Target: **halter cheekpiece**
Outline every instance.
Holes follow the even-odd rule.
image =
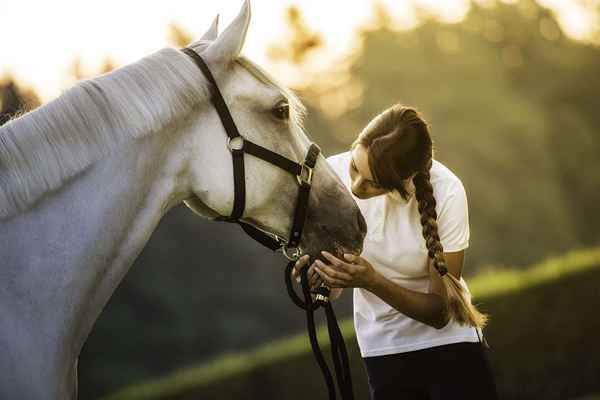
[[[228,137],[227,146],[231,153],[233,164],[234,192],[234,204],[230,216],[218,216],[216,220],[234,223],[238,223],[248,235],[271,250],[281,250],[288,260],[297,260],[302,254],[302,250],[299,245],[306,217],[313,172],[320,150],[316,144],[311,143],[303,163],[298,163],[257,144],[252,142],[241,135],[226,104],[215,80],[209,68],[200,55],[190,48],[183,48],[182,51],[192,59],[202,72],[209,84],[211,100],[219,116]],[[272,233],[267,233],[247,223],[240,220],[245,208],[246,187],[245,182],[244,154],[248,153],[287,171],[295,177],[299,186],[299,191],[295,208],[294,217],[288,240]]]

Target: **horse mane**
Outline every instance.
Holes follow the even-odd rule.
[[[197,104],[208,97],[206,81],[186,55],[172,48],[165,48],[136,62],[95,78],[80,82],[52,101],[0,127],[0,220],[28,209],[46,193],[61,187],[64,183],[127,141],[160,132],[174,119],[189,112]]]

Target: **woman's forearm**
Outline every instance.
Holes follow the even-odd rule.
[[[443,328],[447,323],[447,305],[444,299],[440,295],[433,293],[423,293],[407,289],[397,284],[380,274],[377,274],[377,279],[374,280],[373,285],[366,289],[377,296],[395,309],[407,316],[437,329]]]

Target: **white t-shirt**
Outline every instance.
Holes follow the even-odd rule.
[[[414,193],[406,202],[397,191],[364,200],[354,197],[368,225],[362,257],[369,261],[377,271],[398,285],[414,291],[429,293],[430,285],[427,251],[420,221],[420,217]],[[358,342],[362,357],[375,356],[412,351],[446,344],[462,342],[478,342],[482,330],[451,321],[443,328],[438,330],[401,313],[367,290],[354,288],[354,322]],[[468,207],[465,190],[459,178],[440,162],[433,160],[430,172],[438,218],[438,231],[444,252],[455,252],[468,248],[469,238]],[[328,157],[328,162],[349,190],[351,186],[349,167],[351,151]],[[468,292],[467,284],[461,276],[461,282]]]

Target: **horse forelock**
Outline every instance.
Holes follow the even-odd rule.
[[[196,105],[207,98],[208,92],[204,79],[187,57],[178,50],[167,48],[126,66],[96,78],[82,81],[55,99],[33,111],[10,121],[0,128],[0,219],[8,217],[29,208],[45,193],[60,187],[71,178],[111,152],[116,150],[127,141],[160,132],[176,118],[185,115]]]

